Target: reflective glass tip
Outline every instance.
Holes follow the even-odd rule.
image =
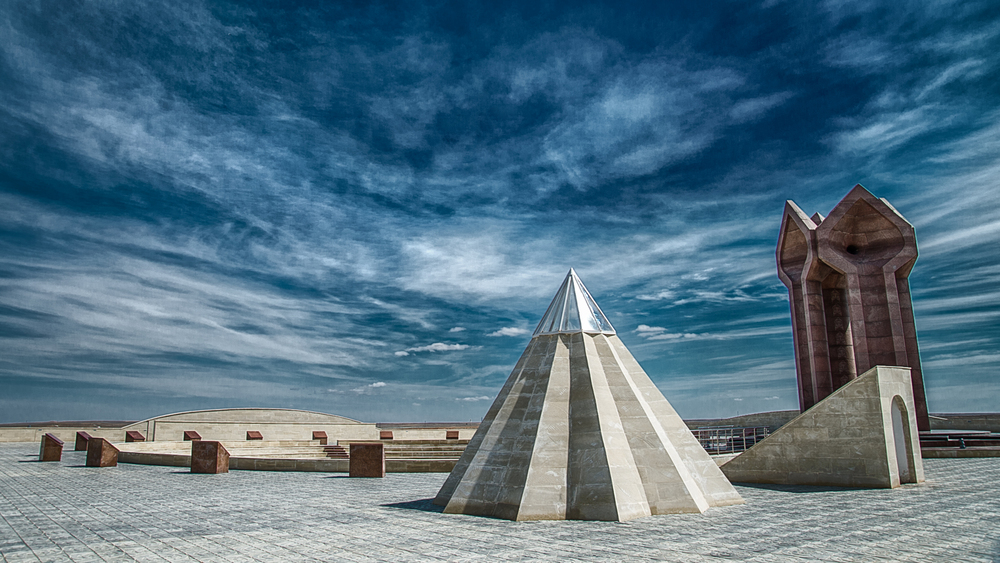
[[[532,336],[563,333],[616,334],[614,329],[574,270],[570,269],[565,279],[553,299]]]

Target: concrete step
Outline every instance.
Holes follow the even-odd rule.
[[[268,460],[295,459],[349,459],[349,445],[320,445],[314,442],[304,441],[255,441],[251,442],[222,441],[222,445],[226,448],[231,457],[252,458]],[[455,444],[454,441],[444,444],[439,441],[413,441],[411,442],[396,442],[391,445],[386,444],[385,453],[387,460],[447,460],[454,461],[460,458],[465,448],[465,444]],[[144,442],[122,443],[116,445],[122,452],[180,455],[189,455],[191,450],[191,442]]]
[[[338,440],[337,445],[348,447],[351,442],[359,443],[362,442],[367,443],[380,442],[387,446],[400,446],[404,447],[417,446],[448,446],[453,447],[458,446],[463,448],[468,445],[469,440]]]

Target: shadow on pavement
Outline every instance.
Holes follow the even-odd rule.
[[[810,493],[833,492],[875,490],[870,488],[856,487],[820,486],[796,485],[765,484],[753,483],[743,483],[733,482],[733,486],[762,489],[775,491],[797,493]]]
[[[380,506],[386,507],[413,510],[417,510],[427,512],[443,513],[444,507],[433,504],[433,498],[428,498],[419,500],[395,503],[384,504]]]

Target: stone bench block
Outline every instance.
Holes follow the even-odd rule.
[[[449,440],[455,440],[459,439],[459,431],[449,430],[450,431],[446,431],[446,439]]]
[[[125,439],[126,442],[144,442],[145,438],[140,432],[136,431],[127,431]]]
[[[183,436],[183,441],[194,441],[201,440],[200,434],[195,431],[184,431]]]
[[[326,431],[312,431],[312,440],[319,440],[319,445],[327,445],[328,441],[328,437]]]
[[[119,450],[107,440],[102,438],[92,438],[88,441],[86,467],[113,467],[117,466]]]
[[[349,477],[365,477],[378,478],[385,477],[386,471],[386,467],[384,445],[381,443],[351,443],[350,448],[349,471]]]
[[[39,461],[60,461],[64,442],[52,434],[47,432],[42,438],[39,456]]]
[[[380,439],[385,440],[392,440],[393,438],[393,432],[391,431],[380,431]]]
[[[76,434],[75,451],[88,451],[88,442],[92,437],[87,433],[83,431],[78,431]]]
[[[192,443],[191,460],[191,473],[213,474],[228,473],[230,454],[220,442],[216,441],[203,441],[199,440]]]
[[[261,432],[257,431],[246,431],[246,440],[263,440],[263,436]]]

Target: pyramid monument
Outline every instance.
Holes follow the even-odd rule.
[[[708,507],[741,504],[743,500],[618,337],[616,332],[572,268],[534,331],[533,336],[463,454],[434,500],[445,512],[495,517],[513,520],[589,520],[624,521],[653,514],[704,512]]]

